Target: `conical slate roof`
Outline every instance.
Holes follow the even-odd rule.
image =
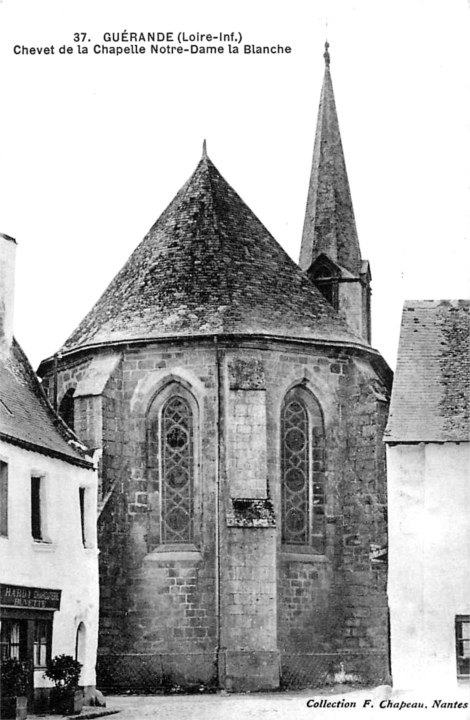
[[[322,340],[370,347],[353,333],[220,174],[205,153],[194,173],[147,234],[97,303],[64,345],[62,352],[103,344],[170,337],[221,334],[261,334],[280,337]]]
[[[318,115],[310,180],[299,263],[302,269],[307,271],[317,256],[323,253],[343,268],[357,276],[361,271],[361,257],[352,201],[343,150],[333,90],[330,68],[329,44],[326,42],[324,55],[325,61],[325,70]]]

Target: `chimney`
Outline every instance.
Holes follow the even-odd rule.
[[[13,334],[14,300],[15,282],[15,263],[17,242],[6,234],[0,233],[0,346],[4,349],[8,349],[11,345]]]

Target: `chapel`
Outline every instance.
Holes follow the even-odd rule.
[[[39,371],[51,399],[82,441],[101,456],[99,513],[100,583],[99,687],[137,689],[149,686],[221,687],[229,691],[251,691],[346,679],[385,681],[388,677],[388,614],[386,590],[386,464],[382,437],[387,420],[392,371],[371,343],[370,270],[360,251],[331,80],[328,44],[299,264],[292,260],[211,162],[205,148],[197,168],[57,355],[42,361]]]

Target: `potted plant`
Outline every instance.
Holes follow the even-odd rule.
[[[80,713],[83,706],[83,689],[79,688],[79,682],[82,665],[71,656],[63,654],[52,658],[48,663],[44,676],[54,682],[54,687],[51,692],[51,710],[56,713],[69,714]]]
[[[27,716],[27,696],[29,675],[27,664],[23,663],[16,659],[6,659],[1,661],[1,694],[0,717],[5,719],[10,718],[17,720],[24,720]]]

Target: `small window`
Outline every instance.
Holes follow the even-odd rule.
[[[47,620],[36,620],[34,624],[34,649],[33,653],[34,667],[39,668],[46,667],[51,655],[51,647],[52,623]]]
[[[339,306],[338,291],[338,281],[336,277],[332,275],[330,270],[323,266],[316,270],[313,279],[314,283],[329,303],[337,310]]]
[[[456,616],[456,644],[457,666],[457,673],[458,677],[470,678],[470,616]]]
[[[0,461],[0,536],[7,537],[8,535],[8,465],[6,462]]]
[[[42,490],[43,478],[39,477],[31,477],[31,533],[34,540],[39,541],[43,541],[43,517],[42,494]]]

